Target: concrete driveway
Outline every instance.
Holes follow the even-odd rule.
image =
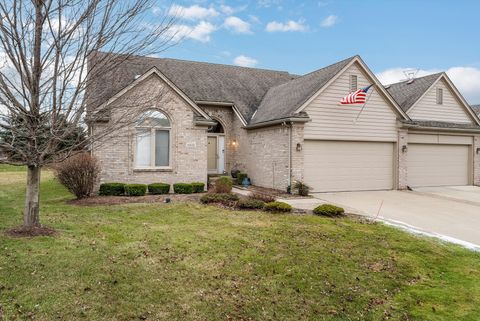
[[[422,233],[442,238],[453,242],[480,249],[480,187],[450,187],[420,188],[414,191],[373,191],[357,192],[323,193],[312,194],[319,200],[319,203],[327,202],[343,206],[347,211],[371,217],[376,217],[389,223]]]

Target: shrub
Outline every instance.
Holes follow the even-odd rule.
[[[233,183],[231,178],[227,176],[220,176],[215,182],[215,188],[214,186],[215,193],[229,193],[231,192]]]
[[[170,184],[162,183],[154,183],[148,185],[148,191],[149,193],[154,195],[163,194],[168,194],[170,190]]]
[[[275,201],[274,202],[266,203],[264,208],[266,211],[273,212],[290,212],[292,211],[292,207],[288,204],[283,202]]]
[[[241,185],[243,182],[244,178],[246,178],[249,176],[246,173],[240,172],[238,174],[237,172],[236,184]]]
[[[328,204],[324,204],[315,208],[313,211],[314,214],[319,215],[331,217],[344,215],[344,209],[340,207],[335,206],[335,205]]]
[[[234,202],[236,202],[240,199],[237,195],[229,193],[208,193],[210,194],[203,195],[200,199],[201,203],[205,204],[214,203],[221,203],[226,205],[230,205]]]
[[[87,197],[92,194],[100,172],[100,168],[97,159],[86,153],[81,153],[68,158],[54,167],[55,174],[60,183],[64,186],[79,199]]]
[[[205,186],[205,184],[201,182],[194,182],[192,183],[191,183],[193,191],[193,193],[200,193],[204,192]]]
[[[144,196],[146,193],[147,189],[147,185],[143,184],[128,184],[126,185],[125,186],[125,194],[128,196]]]
[[[308,196],[309,194],[310,187],[306,184],[300,181],[296,181],[293,185],[292,189],[299,195],[304,196]]]
[[[248,198],[242,198],[244,199],[240,199],[237,204],[237,207],[243,209],[263,209],[265,205],[264,201]]]
[[[271,195],[266,194],[257,192],[252,192],[249,198],[256,200],[262,201],[265,203],[275,202],[275,198]]]
[[[127,184],[121,183],[105,183],[100,185],[99,194],[99,195],[110,196],[120,196],[125,194],[125,185]]]
[[[193,188],[192,184],[182,183],[177,183],[172,185],[175,193],[180,194],[190,194],[193,192]]]

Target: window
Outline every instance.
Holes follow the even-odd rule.
[[[351,92],[353,92],[357,91],[358,87],[358,79],[357,75],[351,75],[350,78],[350,88]]]
[[[136,142],[135,163],[135,167],[140,168],[149,168],[166,167],[170,166],[170,131],[171,125],[166,115],[158,111],[148,111],[140,116],[137,120],[136,125]]]
[[[443,104],[443,89],[441,88],[437,88],[436,99],[436,103],[439,104]]]

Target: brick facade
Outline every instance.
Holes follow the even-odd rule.
[[[128,124],[124,129],[112,133],[93,146],[93,154],[100,160],[101,168],[100,183],[105,182],[147,183],[160,182],[172,183],[183,182],[192,182],[196,181],[207,183],[207,144],[206,127],[195,126],[193,122],[195,112],[186,102],[156,76],[152,76],[112,103],[113,118],[125,115],[122,110],[126,105],[136,109],[138,115],[147,110],[160,110],[169,117],[171,124],[171,163],[169,169],[145,169],[139,170],[134,168],[135,133],[132,123]],[[110,125],[108,123],[94,125],[92,129],[95,132],[101,131],[103,127]]]
[[[408,155],[408,130],[400,130],[398,134],[397,151],[396,151],[398,156],[397,161],[398,172],[397,181],[397,188],[401,190],[407,189],[408,181],[407,159]],[[404,146],[407,146],[406,150],[404,150]]]
[[[477,186],[480,186],[480,135],[475,135],[477,136],[474,136],[473,153],[474,163],[474,179],[473,184]]]

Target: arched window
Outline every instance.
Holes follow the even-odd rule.
[[[224,131],[223,127],[220,122],[217,121],[216,125],[212,126],[208,128],[208,133],[224,133]]]
[[[171,125],[169,119],[164,113],[154,110],[156,111],[148,111],[139,116],[136,122],[136,142],[135,165],[138,168],[153,168],[170,167],[170,133]]]

